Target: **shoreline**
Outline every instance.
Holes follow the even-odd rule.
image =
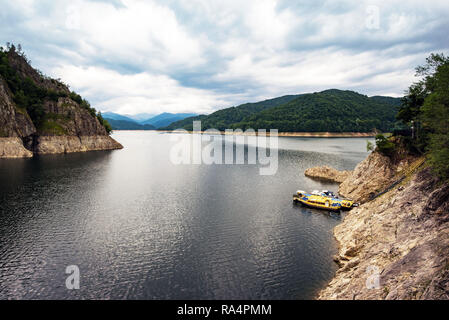
[[[332,258],[339,268],[330,281],[318,294],[316,298],[320,300],[383,300],[428,299],[432,300],[447,299],[447,256],[449,256],[449,233],[448,204],[449,186],[436,179],[426,163],[425,157],[418,157],[408,154],[399,159],[394,160],[377,152],[373,152],[355,168],[352,172],[339,186],[339,194],[362,204],[346,213],[342,222],[334,227],[333,234],[337,244],[337,254]]]
[[[278,135],[280,137],[312,137],[335,138],[342,138],[371,137],[375,137],[377,133],[349,132],[279,132]],[[204,131],[189,131],[167,130],[154,130],[155,132],[164,133],[182,133],[186,132],[191,133],[212,134],[216,134],[216,133]],[[258,135],[257,131],[255,132],[234,132],[218,131],[222,135],[235,135],[254,136]],[[266,136],[270,136],[270,132],[268,130]],[[125,130],[128,131],[134,131],[132,130]],[[121,129],[116,131],[122,131]]]

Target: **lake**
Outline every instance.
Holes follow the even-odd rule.
[[[329,189],[336,192],[338,185],[318,182],[305,177],[304,170],[310,167],[327,164],[339,169],[352,169],[366,157],[366,138],[279,138],[279,161],[276,175],[259,175],[259,165],[173,165],[168,158],[174,144],[172,134],[138,131],[117,131],[112,136],[124,146],[124,150],[41,156],[30,159],[0,160],[0,299],[311,299],[333,276],[336,270],[332,257],[338,251],[331,230],[342,221],[343,215],[305,208],[292,203],[292,195],[296,190]],[[66,289],[66,268],[74,264],[80,269],[80,290]],[[248,142],[248,151],[255,146]]]

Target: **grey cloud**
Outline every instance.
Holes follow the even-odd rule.
[[[253,12],[252,5],[262,1],[237,3],[230,1],[228,7],[208,0],[174,1],[159,1],[155,7],[170,18],[170,12],[174,15],[177,25],[168,30],[135,30],[144,37],[159,34],[167,38],[179,36],[180,45],[174,40],[165,44],[146,38],[136,39],[128,49],[111,35],[110,39],[103,39],[100,32],[88,26],[82,30],[74,29],[67,25],[67,16],[71,1],[39,1],[28,7],[21,6],[19,1],[0,0],[3,9],[0,13],[0,42],[13,41],[22,45],[35,66],[48,74],[69,66],[87,69],[93,66],[115,72],[123,77],[141,74],[162,75],[174,80],[181,88],[202,90],[203,94],[208,93],[204,99],[224,106],[271,96],[321,90],[330,87],[356,90],[368,94],[394,93],[399,96],[413,79],[409,77],[410,72],[431,52],[447,52],[449,48],[448,20],[449,6],[443,0],[424,4],[414,0],[410,3],[373,1],[380,9],[380,29],[368,30],[365,25],[366,6],[371,4],[355,1],[279,1],[271,13],[277,24],[288,23],[284,29],[275,30],[264,39],[260,39],[259,25],[248,18]],[[111,9],[110,13],[124,12],[135,4],[129,1],[110,1],[96,0],[91,2]],[[349,78],[344,75],[345,66],[334,67],[337,62],[328,59],[335,51],[345,57],[338,63],[346,63],[348,68],[355,68],[351,56],[361,60],[355,67],[360,69]],[[95,103],[101,104],[111,99],[111,93],[95,88],[96,95],[86,97]],[[404,75],[388,83],[372,80],[379,78],[385,79],[392,71]],[[323,74],[322,65],[327,64],[336,74]],[[89,95],[86,85],[96,85],[87,81],[81,88]],[[242,61],[237,60],[245,55],[249,59]],[[307,83],[307,77],[318,77]],[[398,60],[398,65],[385,62]],[[314,59],[314,55],[322,55],[322,59]],[[219,105],[209,105],[211,111]],[[262,11],[260,25],[264,24]],[[99,23],[105,17],[98,16]],[[303,79],[297,73],[304,73]],[[145,19],[144,15],[135,19]],[[193,105],[191,111],[197,111]]]

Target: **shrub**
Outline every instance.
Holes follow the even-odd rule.
[[[71,92],[69,96],[69,98],[81,105],[82,101],[82,97],[75,92]]]
[[[367,151],[368,152],[372,151],[374,150],[374,146],[372,142],[371,141],[367,141],[367,147],[366,145]]]
[[[107,120],[103,118],[101,112],[98,112],[96,116],[100,123],[106,130],[109,135],[112,131],[112,127]]]
[[[376,150],[383,154],[387,156],[392,156],[395,150],[396,146],[396,144],[382,134],[378,134],[375,138],[376,144]]]

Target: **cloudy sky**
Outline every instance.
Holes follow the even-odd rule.
[[[0,43],[20,43],[33,65],[48,75],[61,79],[86,98],[98,109],[126,114],[172,112],[187,112],[208,113],[221,108],[283,95],[319,91],[330,88],[348,89],[369,95],[401,95],[414,79],[414,67],[423,63],[430,52],[449,52],[449,1],[337,1],[211,0],[174,0],[156,1],[122,0],[101,1],[74,0],[64,1],[0,0]]]

